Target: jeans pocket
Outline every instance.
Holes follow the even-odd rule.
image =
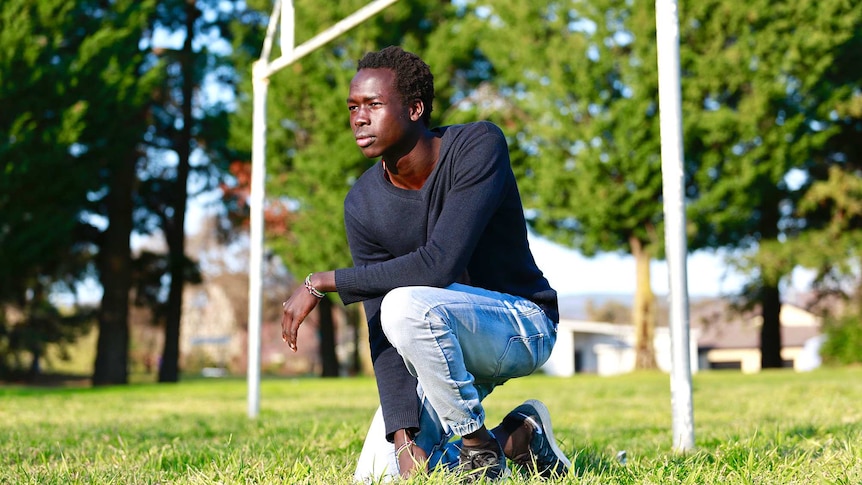
[[[542,333],[525,337],[519,336],[511,337],[505,351],[498,362],[496,376],[503,378],[521,377],[531,374],[549,358],[549,349],[546,341],[548,337]]]

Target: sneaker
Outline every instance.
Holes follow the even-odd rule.
[[[459,453],[459,464],[457,470],[462,474],[466,482],[476,482],[483,478],[489,481],[494,481],[504,478],[508,476],[508,469],[506,465],[506,458],[502,449],[496,439],[491,440],[478,446],[471,446],[461,445]]]
[[[537,400],[527,400],[508,414],[503,421],[503,425],[508,429],[516,429],[526,423],[533,429],[529,444],[529,451],[512,458],[515,463],[527,470],[532,470],[544,478],[567,476],[571,463],[558,446],[553,436],[549,411],[543,403]]]

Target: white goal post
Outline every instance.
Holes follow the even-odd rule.
[[[375,0],[299,46],[294,46],[294,10],[292,0],[276,0],[270,18],[260,58],[253,64],[253,112],[252,171],[249,203],[250,209],[249,272],[248,349],[247,377],[248,393],[248,416],[253,418],[258,415],[260,406],[261,324],[263,253],[263,214],[265,195],[266,103],[269,76],[288,66],[379,12],[398,0]],[[270,62],[275,32],[280,24],[281,56]]]
[[[656,33],[659,91],[659,101],[663,198],[665,221],[665,242],[669,276],[671,349],[671,399],[673,447],[678,451],[692,450],[694,446],[693,411],[689,338],[690,329],[687,281],[687,241],[685,229],[685,212],[680,71],[678,6],[676,0],[656,0]]]

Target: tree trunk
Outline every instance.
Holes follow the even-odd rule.
[[[651,288],[650,275],[650,266],[651,258],[649,253],[643,246],[642,242],[632,237],[630,243],[636,263],[636,290],[632,312],[633,322],[635,330],[635,369],[655,369],[657,366],[655,358],[654,342],[655,324],[655,296]]]
[[[104,234],[104,241],[100,248],[99,264],[100,278],[103,294],[98,317],[99,330],[92,382],[96,385],[126,384],[128,380],[128,363],[129,333],[128,318],[131,283],[131,264],[130,239],[133,223],[132,213],[133,201],[133,189],[137,154],[132,158],[113,165],[112,169],[109,193],[106,202],[109,224]]]
[[[353,329],[353,349],[348,366],[348,375],[352,376],[361,375],[362,371],[362,359],[360,349],[363,344],[360,333],[358,308],[362,305],[349,306],[343,307],[346,324]]]
[[[41,372],[40,362],[41,356],[41,352],[38,345],[34,345],[30,350],[32,358],[28,373],[28,378],[30,382],[33,382],[40,376]]]
[[[318,307],[319,322],[320,354],[322,365],[322,377],[339,377],[339,365],[335,349],[336,345],[335,332],[333,314],[333,305],[331,301],[328,297],[322,298]]]
[[[356,305],[357,310],[355,323],[357,327],[356,337],[357,343],[356,349],[357,355],[359,374],[366,376],[374,376],[374,370],[371,355],[369,333],[366,313],[364,305],[360,303]]]
[[[760,301],[762,321],[761,334],[761,369],[783,367],[781,355],[781,346],[780,310],[781,306],[779,284],[784,273],[780,265],[774,266],[760,265],[760,289],[758,295]],[[774,241],[778,239],[780,231],[779,226],[781,219],[780,211],[777,202],[782,199],[776,188],[770,188],[771,193],[763,194],[764,202],[760,209],[761,215],[760,225],[761,241]]]
[[[166,313],[165,339],[161,365],[159,371],[159,382],[177,382],[179,378],[179,345],[186,266],[184,221],[186,213],[188,176],[190,169],[190,158],[192,138],[192,101],[194,85],[194,73],[192,41],[194,36],[194,23],[199,14],[194,1],[188,0],[186,4],[186,14],[185,19],[186,37],[181,54],[183,124],[176,146],[178,158],[176,185],[171,198],[172,202],[173,216],[165,218],[166,223],[165,232],[169,253],[171,278]]]
[[[780,297],[780,292],[777,286],[773,285],[763,287],[761,296],[762,312],[761,345],[761,368],[779,368],[783,367],[783,361],[781,355],[782,344],[781,339],[780,310],[781,306]]]
[[[166,313],[164,345],[160,362],[158,378],[158,382],[179,382],[179,352],[180,324],[182,312],[182,294],[183,288],[182,261],[176,262],[174,252],[175,246],[169,244],[170,250],[171,279]]]

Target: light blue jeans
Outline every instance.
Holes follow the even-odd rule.
[[[548,359],[556,339],[556,326],[535,303],[523,298],[460,284],[454,284],[445,288],[423,287],[404,287],[393,290],[384,297],[381,306],[381,325],[388,339],[402,357],[408,369],[418,380],[417,391],[421,400],[420,431],[414,440],[430,455],[429,467],[456,465],[458,460],[457,443],[450,442],[451,438],[476,431],[484,424],[485,414],[481,401],[497,386],[511,378],[530,375]],[[393,444],[386,441],[382,412],[378,409],[368,433],[355,473],[356,481],[368,482],[398,475],[397,461]]]

